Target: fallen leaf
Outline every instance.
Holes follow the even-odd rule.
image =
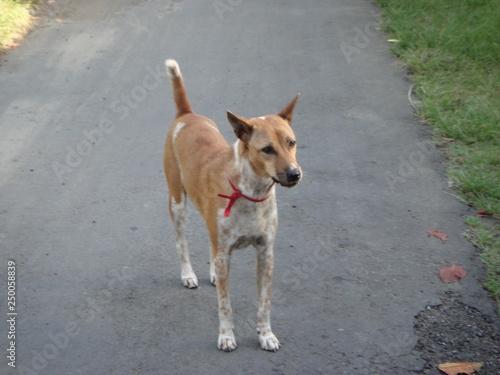
[[[396,39],[389,39],[386,41],[393,43],[397,43],[401,41],[397,39]]]
[[[467,374],[468,375],[472,374],[477,371],[479,371],[483,364],[482,362],[461,362],[459,363],[447,363],[439,364],[438,367],[439,369],[449,375]]]
[[[441,239],[445,243],[448,236],[448,235],[445,234],[440,232],[441,231],[427,231],[427,232],[429,236],[434,236]]]
[[[481,210],[477,211],[477,215],[480,217],[488,217],[492,216],[492,214],[488,212],[489,211],[482,209],[484,210]]]
[[[444,143],[454,143],[455,141],[455,139],[449,138],[443,138],[439,140],[442,141]]]
[[[467,273],[464,269],[459,266],[453,265],[449,266],[446,266],[441,268],[439,272],[440,277],[443,281],[448,283],[450,282],[454,282],[459,280],[467,275]]]
[[[68,22],[66,20],[60,19],[56,19],[54,20],[58,23],[65,24]]]

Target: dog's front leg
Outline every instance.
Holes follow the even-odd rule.
[[[257,247],[257,285],[259,306],[257,320],[257,330],[260,344],[262,349],[270,351],[277,351],[280,347],[280,342],[273,333],[271,329],[270,319],[271,307],[271,287],[273,274],[274,264],[273,244],[271,243],[266,245]]]
[[[219,250],[219,253],[216,257],[214,262],[215,266],[216,284],[218,297],[219,313],[219,327],[218,348],[229,353],[237,348],[236,340],[234,334],[233,314],[230,301],[229,290],[229,274],[230,252],[228,251]]]

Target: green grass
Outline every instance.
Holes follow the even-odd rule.
[[[32,16],[30,13],[31,2],[27,1],[13,0],[0,0],[0,53],[1,53],[16,46],[16,44],[29,30],[32,24]]]
[[[383,29],[399,42],[392,44],[392,52],[400,58],[407,67],[419,98],[419,118],[433,128],[436,141],[444,145],[449,159],[448,176],[454,183],[462,199],[475,208],[488,211],[494,216],[489,221],[497,221],[500,217],[500,33],[500,0],[377,0],[382,9],[384,20]],[[500,280],[500,251],[497,241],[495,246],[485,247],[482,258],[487,265],[490,277],[485,284],[497,299]],[[500,233],[498,224],[480,229],[498,240]],[[474,241],[477,246],[486,246],[483,241]],[[490,289],[496,284],[496,290]]]
[[[494,297],[500,308],[500,269],[498,266],[500,263],[500,236],[496,233],[500,232],[500,226],[497,225],[496,228],[492,228],[489,224],[485,223],[476,217],[468,217],[465,222],[471,226],[472,230],[464,235],[470,240],[470,241],[483,250],[481,258],[486,265],[489,277],[484,284],[487,289],[490,290],[492,297]]]

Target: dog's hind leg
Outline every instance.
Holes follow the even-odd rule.
[[[211,245],[210,248],[210,281],[215,287],[216,283],[216,279],[215,262],[215,258],[216,254],[213,245]]]
[[[177,251],[181,264],[181,278],[184,286],[190,288],[196,288],[198,285],[198,280],[192,268],[187,243],[185,236],[185,225],[186,203],[186,192],[181,192],[180,197],[170,196],[170,212],[175,231]]]
[[[171,147],[166,147],[165,152],[165,171],[169,188],[169,209],[171,218],[174,226],[177,250],[181,265],[181,277],[183,285],[189,288],[195,288],[199,285],[197,277],[193,271],[188,250],[188,246],[185,236],[185,227],[186,205],[187,201],[186,194],[182,181],[182,175],[179,167],[173,156]],[[167,144],[170,142],[167,139]]]

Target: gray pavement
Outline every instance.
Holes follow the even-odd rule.
[[[88,374],[415,374],[425,363],[415,350],[414,316],[428,305],[440,303],[439,295],[446,290],[459,291],[464,302],[488,314],[495,314],[493,304],[479,284],[485,273],[474,247],[463,238],[463,216],[473,212],[453,197],[445,175],[443,153],[431,143],[429,130],[414,118],[407,94],[410,85],[405,71],[388,51],[387,37],[377,29],[379,9],[368,0],[260,0],[162,1],[62,0],[45,5],[39,27],[15,50],[0,58],[0,280],[2,301],[7,301],[7,261],[16,263],[16,369],[9,367],[5,354],[0,361],[0,373],[65,375]],[[216,292],[209,282],[207,234],[202,221],[191,205],[188,229],[193,264],[202,284],[195,291],[183,288],[167,207],[167,192],[162,169],[162,145],[175,110],[162,62],[168,57],[179,60],[194,110],[215,120],[229,141],[234,139],[224,113],[228,109],[247,118],[276,112],[300,92],[294,123],[299,145],[298,159],[306,175],[298,188],[278,191],[280,226],[277,240],[272,323],[283,348],[275,354],[260,350],[255,329],[256,299],[253,249],[233,254],[231,289],[239,349],[229,354],[217,350]],[[458,264],[469,272],[460,283],[446,285],[437,277],[440,266]],[[9,349],[7,303],[2,302],[1,348]],[[439,230],[449,235],[447,242],[426,235],[428,230]]]

